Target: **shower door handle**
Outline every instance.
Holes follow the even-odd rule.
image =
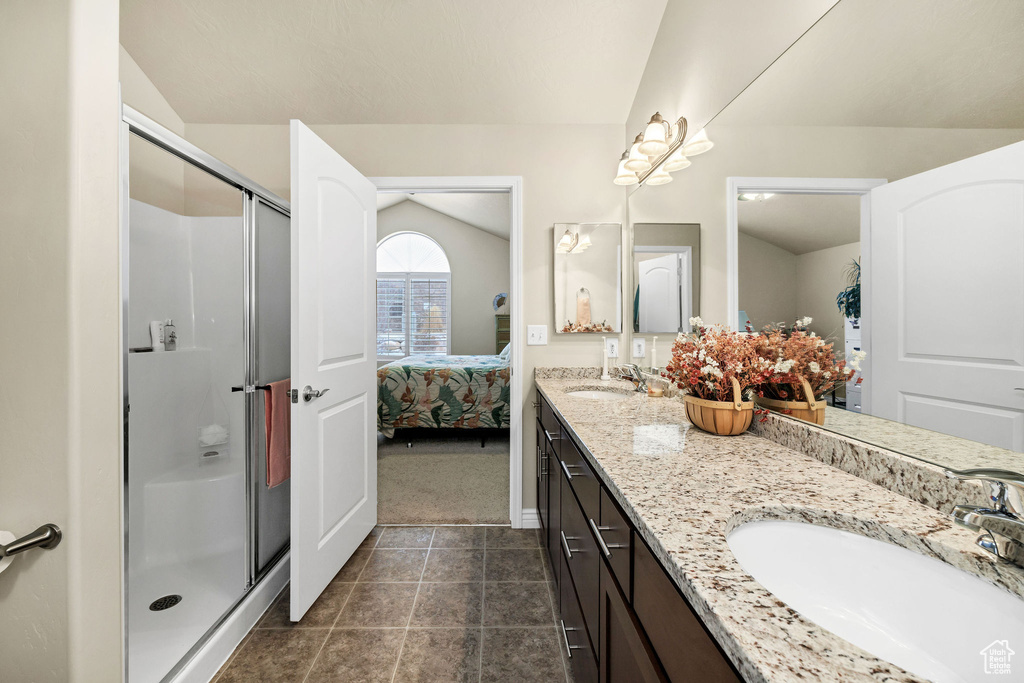
[[[315,390],[309,385],[304,387],[302,395],[304,402],[309,402],[324,395],[329,391],[329,387],[321,390]]]

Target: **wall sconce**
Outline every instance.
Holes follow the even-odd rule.
[[[621,155],[614,181],[617,185],[649,184],[660,185],[673,181],[670,173],[684,169],[692,164],[689,157],[709,151],[714,146],[703,129],[686,142],[687,124],[685,117],[681,117],[671,126],[657,111],[651,118],[644,132],[637,135],[632,146]]]
[[[556,250],[561,253],[569,253],[578,245],[579,235],[567,229],[557,244]]]

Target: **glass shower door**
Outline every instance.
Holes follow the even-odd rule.
[[[246,508],[246,428],[245,393],[232,391],[246,382],[244,193],[132,134],[129,143],[129,180],[126,335],[128,404],[127,477],[127,572],[128,672],[131,683],[161,681],[245,593],[248,575]],[[173,351],[167,321],[173,321]]]

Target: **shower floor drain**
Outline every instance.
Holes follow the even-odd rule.
[[[178,595],[168,595],[157,599],[150,604],[149,609],[152,611],[160,611],[168,609],[178,604],[182,600],[182,596]]]

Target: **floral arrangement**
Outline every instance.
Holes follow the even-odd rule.
[[[720,325],[706,325],[698,316],[689,320],[693,333],[679,335],[673,345],[672,358],[662,376],[693,396],[712,401],[734,401],[732,381],[734,377],[748,400],[753,396],[753,388],[766,383],[775,373],[775,364],[759,353],[761,337],[732,331]]]
[[[591,322],[585,323],[580,323],[571,321],[567,321],[561,330],[562,333],[575,333],[598,332],[615,332],[614,328],[605,321],[598,323]]]
[[[783,326],[769,326],[764,332],[754,337],[757,355],[771,366],[770,377],[756,390],[759,396],[783,401],[808,400],[808,397],[802,396],[801,379],[806,379],[816,400],[821,398],[841,384],[851,380],[860,369],[860,363],[866,355],[863,351],[853,351],[853,358],[849,364],[844,360],[836,360],[833,344],[806,329],[813,319],[805,317],[796,321],[792,331],[787,332]]]

